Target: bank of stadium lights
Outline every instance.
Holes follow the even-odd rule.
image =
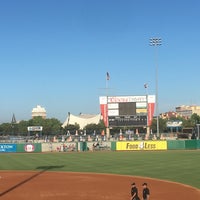
[[[161,45],[162,41],[162,39],[160,38],[150,38],[150,45],[152,46],[156,46]]]
[[[158,97],[158,64],[157,55],[157,51],[156,52],[155,60],[156,64],[156,110],[157,126],[157,137],[159,137],[159,112]],[[158,46],[159,46],[163,43],[162,42],[161,38],[150,38],[150,46],[155,46],[157,50],[157,45]]]

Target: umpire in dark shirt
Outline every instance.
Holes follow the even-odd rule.
[[[131,200],[139,200],[138,194],[138,190],[135,183],[132,183],[131,186]]]
[[[147,188],[147,183],[143,183],[142,187],[143,185],[143,200],[150,200],[150,191],[148,187]]]

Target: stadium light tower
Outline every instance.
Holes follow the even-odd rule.
[[[158,58],[157,53],[157,47],[160,46],[162,41],[161,38],[150,38],[150,46],[154,46],[156,49],[155,62],[156,60],[156,110],[157,126],[157,137],[159,137],[160,136],[159,131],[159,111],[158,96],[158,63],[157,59],[158,61],[157,56]]]
[[[147,120],[146,127],[146,131],[147,137],[149,134],[149,127],[148,120],[149,122],[148,118],[149,119],[148,115],[149,111],[148,106],[148,84],[146,83],[145,82],[144,87],[146,91],[146,101],[147,115]]]

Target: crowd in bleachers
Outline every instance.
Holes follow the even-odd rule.
[[[93,133],[93,134],[80,133],[76,132],[75,134],[71,134],[68,132],[65,134],[45,135],[40,134],[42,135],[35,134],[27,136],[20,136],[20,133],[16,136],[8,135],[1,135],[0,138],[0,143],[24,143],[31,142],[35,143],[42,142],[48,143],[51,142],[55,143],[62,142],[62,143],[67,142],[67,143],[74,142],[92,142],[111,141],[125,141],[142,140],[146,139],[146,134],[144,133],[136,133],[128,131],[124,133],[120,132],[115,134],[111,134],[109,138],[106,137],[106,135],[97,134]],[[150,140],[154,138],[154,134],[150,134],[148,138]]]

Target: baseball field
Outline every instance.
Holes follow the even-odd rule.
[[[34,200],[47,199],[68,199],[73,200],[77,199],[90,200],[111,200],[130,199],[130,184],[134,181],[137,185],[141,197],[142,185],[143,182],[147,182],[151,192],[151,199],[156,200],[164,200],[171,199],[177,200],[200,199],[200,180],[199,176],[200,150],[191,150],[175,151],[137,151],[125,152],[107,151],[98,152],[44,153],[4,153],[0,154],[0,196],[1,200],[12,199],[17,199],[21,200],[26,199]]]

